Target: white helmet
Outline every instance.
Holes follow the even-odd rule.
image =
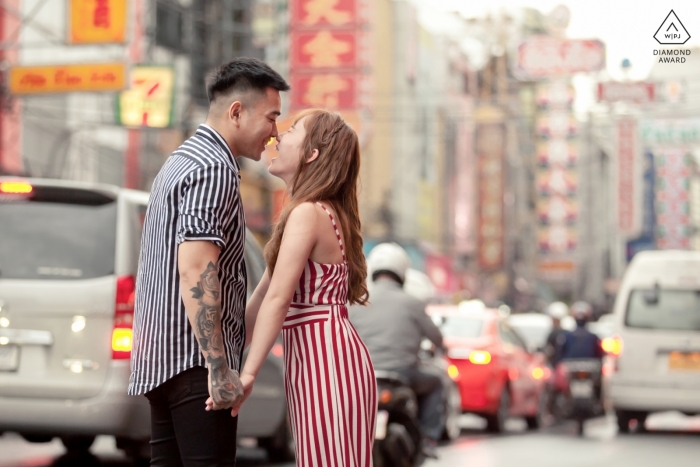
[[[404,249],[396,243],[382,243],[375,246],[369,253],[367,260],[369,276],[372,277],[376,272],[386,271],[395,274],[400,280],[402,284],[405,280],[407,271],[410,266],[410,258]]]
[[[546,312],[549,316],[555,319],[559,319],[560,320],[567,316],[569,310],[567,305],[562,302],[558,301],[552,303],[547,307]]]

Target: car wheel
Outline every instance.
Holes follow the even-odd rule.
[[[295,460],[295,446],[293,437],[289,423],[285,415],[285,418],[274,436],[267,438],[261,438],[258,443],[260,447],[266,450],[270,462],[285,462]]]
[[[618,432],[622,434],[626,434],[630,432],[630,422],[632,418],[630,411],[620,410],[616,410],[616,416],[617,420]]]
[[[94,442],[96,436],[61,436],[60,438],[62,443],[66,449],[69,453],[74,452],[87,452],[90,448]]]
[[[546,392],[543,390],[540,395],[536,411],[536,413],[531,416],[525,417],[528,429],[533,430],[541,428],[544,426],[543,420],[547,404]]]
[[[486,417],[487,423],[487,431],[494,433],[502,433],[505,429],[505,423],[508,418],[510,411],[510,397],[508,387],[504,386],[501,393],[497,410],[495,414]]]
[[[446,441],[451,441],[456,439],[461,433],[461,429],[459,424],[461,413],[461,397],[459,389],[456,385],[451,385],[447,397],[446,406],[445,425],[443,429],[442,439]]]

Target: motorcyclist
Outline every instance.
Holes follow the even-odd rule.
[[[561,326],[561,320],[568,315],[568,307],[564,302],[557,301],[550,304],[547,308],[546,312],[552,319],[552,329],[548,335],[545,347],[545,353],[552,368],[555,368],[561,359],[561,355],[566,336],[566,332]]]
[[[368,268],[373,282],[370,294],[370,304],[366,307],[355,306],[350,308],[349,317],[368,349],[375,369],[396,372],[404,376],[417,396],[419,404],[419,420],[424,439],[423,453],[428,457],[437,458],[436,449],[438,441],[442,434],[442,424],[443,384],[440,376],[426,371],[419,367],[419,353],[422,340],[427,337],[438,349],[443,349],[443,338],[441,332],[425,312],[425,303],[411,296],[402,289],[410,263],[410,259],[404,249],[395,243],[383,243],[374,247],[368,257]]]
[[[602,359],[604,355],[600,339],[594,334],[586,329],[586,323],[591,320],[593,312],[591,305],[583,301],[579,301],[571,305],[570,314],[576,321],[577,326],[575,330],[566,334],[561,354],[561,360],[578,359]]]

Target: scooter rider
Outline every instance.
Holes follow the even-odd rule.
[[[547,338],[545,349],[545,353],[552,368],[555,368],[561,359],[561,355],[566,336],[566,331],[561,326],[561,320],[568,315],[569,308],[564,302],[557,301],[550,304],[547,308],[546,312],[552,319],[552,329]]]
[[[586,324],[592,317],[592,309],[591,305],[583,301],[578,301],[571,306],[570,313],[577,323],[577,327],[574,331],[567,333],[562,349],[561,360],[578,359],[602,359],[604,355],[600,340],[597,336],[586,329]]]
[[[437,458],[436,449],[437,443],[442,433],[441,408],[443,401],[443,384],[440,376],[425,371],[420,368],[418,355],[422,340],[427,337],[438,349],[443,349],[443,339],[440,331],[425,312],[425,304],[404,291],[403,286],[410,263],[410,259],[404,249],[395,243],[383,243],[374,247],[368,257],[368,269],[374,282],[370,290],[370,301],[367,307],[351,307],[349,311],[350,319],[368,349],[375,369],[400,373],[408,380],[419,401],[419,422],[425,438],[423,452],[428,457]]]

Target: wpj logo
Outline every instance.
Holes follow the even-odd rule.
[[[684,44],[690,39],[690,35],[673,10],[672,9],[657,31],[653,36],[659,44]]]

